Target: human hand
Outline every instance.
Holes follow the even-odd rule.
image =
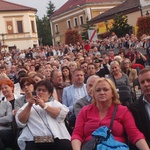
[[[36,99],[36,105],[38,105],[43,108],[44,108],[45,104],[43,99],[41,99],[37,94]]]
[[[34,104],[36,104],[36,100],[37,102],[36,97],[37,96],[32,96],[28,101],[28,105],[31,106]]]

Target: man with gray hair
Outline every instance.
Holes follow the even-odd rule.
[[[76,101],[76,102],[73,107],[73,110],[76,117],[77,117],[78,114],[82,107],[87,106],[85,105],[91,104],[92,94],[92,88],[96,80],[100,78],[100,77],[96,75],[93,75],[89,77],[86,84],[87,95],[80,99]]]

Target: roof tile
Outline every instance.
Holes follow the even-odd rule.
[[[86,4],[101,3],[109,3],[113,2],[111,3],[117,2],[121,2],[121,0],[68,0],[64,5],[57,10],[50,16],[51,18],[58,15],[70,10],[75,8],[78,7],[79,4],[81,6]]]
[[[37,9],[30,7],[25,6],[13,3],[2,0],[0,0],[0,12],[5,11],[15,11],[26,10],[30,10],[37,11]]]
[[[140,1],[138,0],[126,0],[126,1],[119,5],[111,9],[110,9],[107,11],[101,14],[90,20],[91,22],[95,22],[100,21],[98,22],[102,21],[107,17],[115,15],[115,14],[124,12],[128,10],[130,10],[136,8],[140,9]]]

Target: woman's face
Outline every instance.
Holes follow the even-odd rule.
[[[96,101],[96,103],[105,102],[111,102],[112,101],[113,93],[111,88],[109,84],[105,81],[102,81],[98,83],[95,89],[94,93],[94,97]]]
[[[72,72],[78,67],[74,64],[71,64],[69,67],[71,72]]]
[[[34,85],[30,83],[26,82],[25,82],[23,86],[21,87],[23,87],[22,90],[27,94],[29,94],[33,92],[34,90]]]
[[[125,60],[124,62],[124,66],[125,68],[129,68],[130,67],[130,63],[129,60]]]
[[[33,79],[35,83],[37,83],[43,79],[39,78],[41,77],[35,76]]]
[[[69,76],[69,70],[66,68],[64,68],[62,72],[65,77]]]
[[[36,89],[36,95],[40,97],[44,102],[47,102],[49,98],[51,95],[45,86],[38,86]]]
[[[117,74],[120,72],[120,69],[118,65],[116,64],[112,64],[111,67],[112,73],[116,75]]]
[[[9,95],[13,94],[13,88],[8,85],[2,84],[1,89],[2,92],[5,97],[7,97]]]

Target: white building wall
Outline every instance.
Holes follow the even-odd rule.
[[[15,12],[1,12],[0,14],[0,41],[3,45],[2,35],[1,34],[4,34],[4,45],[7,45],[9,47],[15,46],[20,49],[27,49],[29,47],[33,47],[33,45],[39,45],[38,38],[36,22],[35,16],[35,12],[31,11],[21,11],[17,12],[17,11]],[[7,28],[6,21],[12,21],[13,30],[13,34],[8,34]],[[18,33],[17,28],[17,22],[18,20],[22,21],[23,27],[23,33]],[[35,33],[32,33],[31,21],[34,21]],[[7,49],[8,51],[8,48]]]

